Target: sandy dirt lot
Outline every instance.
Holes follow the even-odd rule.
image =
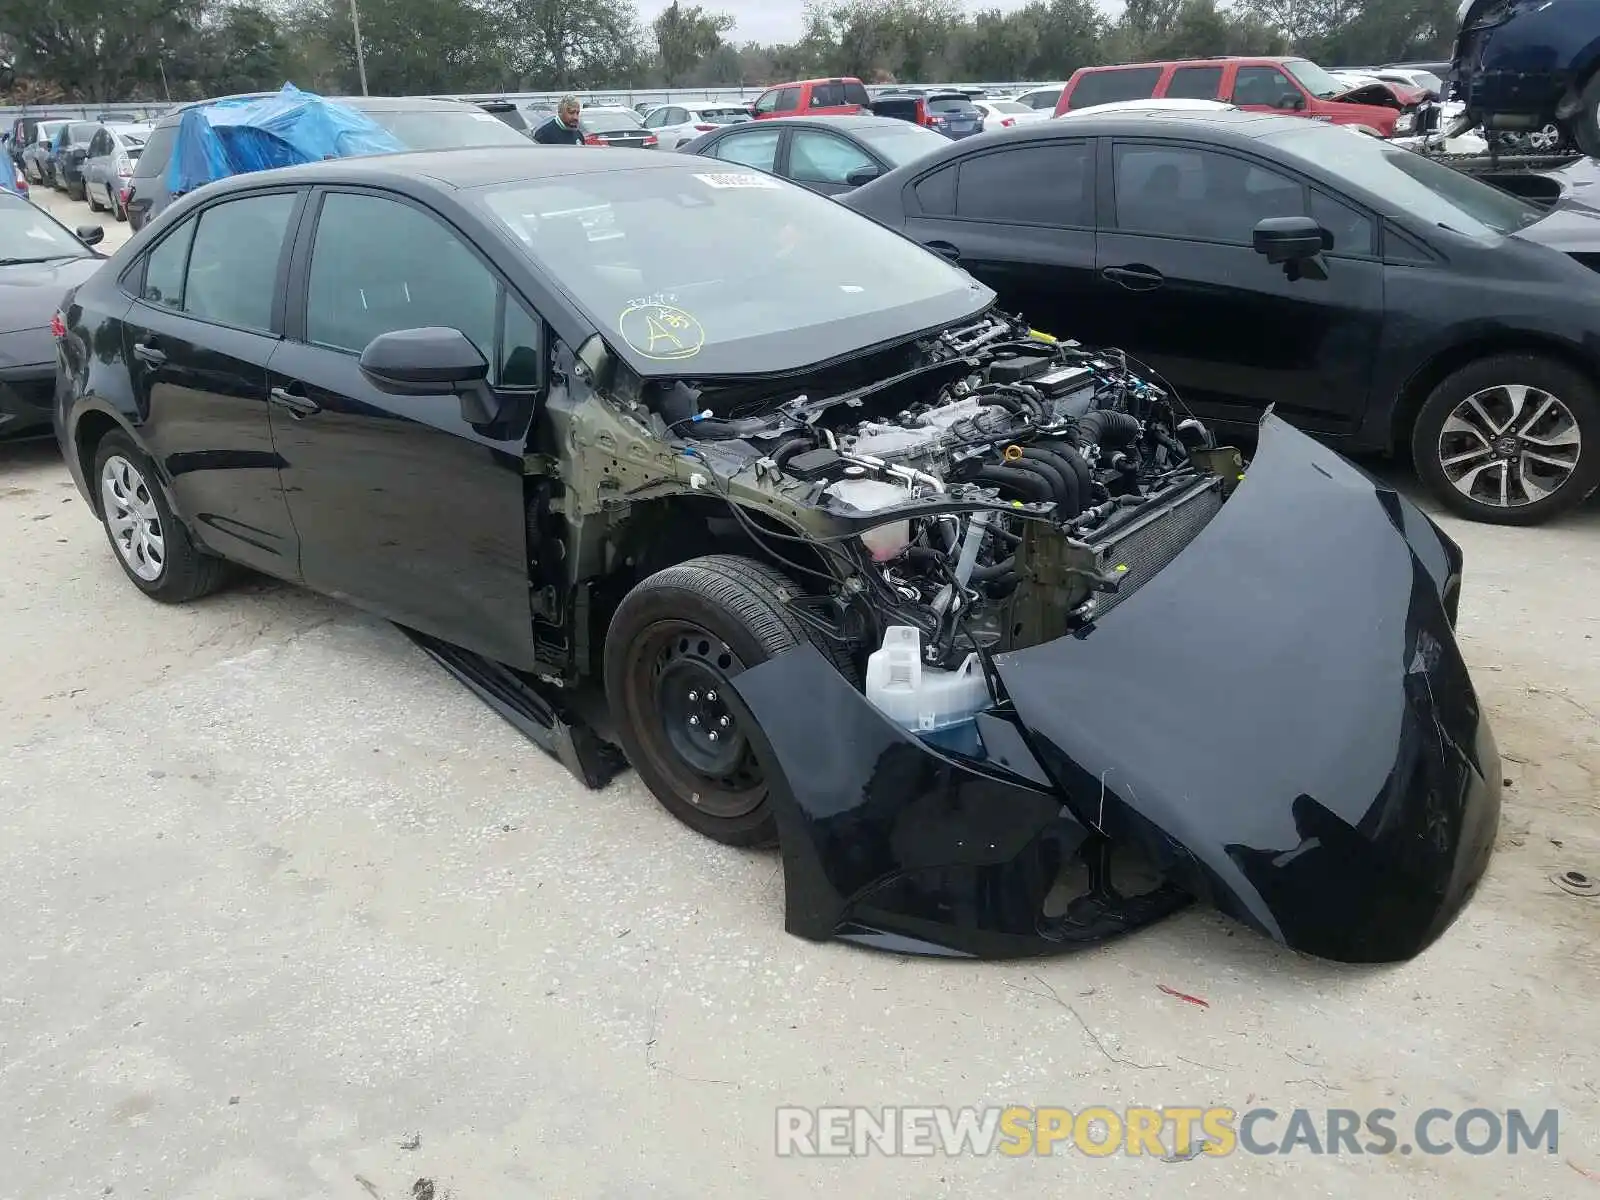
[[[149,603],[125,581],[51,444],[0,448],[0,908],[0,1157],[8,1166],[0,1194],[22,1197],[158,1196],[168,1200],[567,1197],[964,1197],[1158,1196],[1567,1197],[1600,1197],[1600,902],[1558,891],[1549,876],[1566,867],[1600,873],[1600,506],[1541,530],[1447,524],[1468,555],[1460,634],[1502,748],[1509,785],[1497,856],[1473,905],[1441,941],[1412,964],[1363,970],[1302,959],[1208,911],[1194,911],[1091,953],[1016,965],[914,960],[792,939],[781,931],[782,883],[774,855],[709,845],[670,819],[628,774],[599,794],[584,791],[386,625],[295,588],[254,581],[182,610]],[[1557,1153],[1090,1158],[1064,1151],[1050,1157],[799,1159],[774,1156],[775,1107],[782,1105],[1212,1105],[1396,1110],[1401,1136],[1426,1108],[1561,1110]]]

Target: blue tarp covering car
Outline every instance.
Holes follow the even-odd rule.
[[[167,183],[173,195],[180,195],[218,179],[238,174],[335,158],[403,151],[406,146],[366,115],[353,108],[287,85],[271,96],[222,100],[183,112],[167,173]]]

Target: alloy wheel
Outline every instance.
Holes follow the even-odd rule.
[[[1564,134],[1560,127],[1553,122],[1539,129],[1532,131],[1528,136],[1529,144],[1534,151],[1541,152],[1554,152],[1560,147],[1564,140]]]
[[[119,554],[130,571],[140,579],[152,583],[159,580],[166,567],[165,541],[160,516],[148,483],[133,464],[119,455],[112,455],[104,464],[100,478],[102,506],[107,527]]]
[[[1573,413],[1557,396],[1530,385],[1506,384],[1480,390],[1459,403],[1444,422],[1438,441],[1439,463],[1451,485],[1473,502],[1498,508],[1516,508],[1542,501],[1568,482],[1576,471],[1582,449],[1581,429]]]

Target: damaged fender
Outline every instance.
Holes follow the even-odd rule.
[[[1416,507],[1270,414],[1249,473],[1207,528],[1159,574],[1082,632],[995,659],[1009,702],[978,720],[988,758],[981,762],[942,753],[882,717],[810,648],[797,649],[740,675],[734,685],[753,716],[783,846],[788,929],[805,937],[841,936],[901,950],[990,956],[1049,951],[1137,927],[1197,896],[1291,948],[1355,963],[1403,960],[1423,951],[1460,913],[1492,854],[1500,803],[1500,759],[1452,633],[1461,553]],[[1163,872],[1164,886],[1129,900],[1102,886],[1059,918],[1044,916],[1043,899],[1070,856],[1099,860],[1098,846],[1134,847]]]

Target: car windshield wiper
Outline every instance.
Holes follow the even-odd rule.
[[[70,252],[66,252],[47,256],[0,258],[0,267],[41,263],[66,259],[73,259],[86,256]]]

